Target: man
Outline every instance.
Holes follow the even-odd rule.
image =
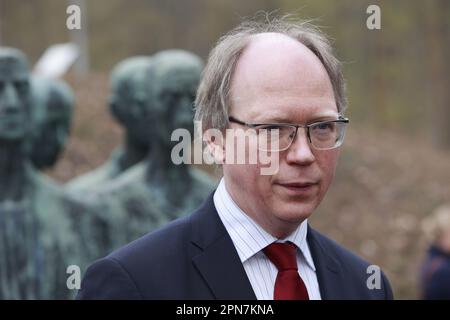
[[[62,80],[53,80],[36,77],[32,77],[32,88],[35,107],[33,108],[34,122],[35,129],[32,134],[30,149],[30,158],[33,165],[40,170],[52,167],[57,161],[64,147],[69,135],[70,127],[73,114],[74,98],[70,88]]]
[[[281,19],[267,23],[249,22],[241,25],[221,39],[211,53],[198,90],[196,102],[196,119],[201,121],[207,137],[209,129],[239,129],[251,127],[257,132],[261,129],[278,132],[268,149],[269,153],[278,155],[279,167],[273,175],[261,175],[262,164],[239,164],[227,163],[226,154],[232,151],[222,139],[209,139],[208,144],[217,161],[223,163],[224,176],[217,189],[198,210],[188,217],[177,220],[98,261],[87,270],[78,298],[88,299],[104,298],[153,299],[392,299],[391,288],[385,276],[381,273],[378,288],[369,289],[367,269],[369,264],[308,226],[307,219],[322,200],[333,178],[347,120],[343,116],[345,106],[344,85],[339,63],[333,55],[328,42],[320,32],[304,23],[294,23]],[[245,145],[247,154],[260,151],[259,146],[249,142]]]
[[[148,90],[151,97],[149,112],[149,116],[146,120],[148,135],[148,148],[150,152],[145,160],[134,166],[102,188],[93,193],[92,200],[97,203],[99,213],[103,213],[111,228],[112,248],[117,248],[172,220],[197,208],[214,188],[214,183],[208,175],[193,167],[185,164],[175,165],[171,160],[171,151],[174,143],[171,139],[171,134],[175,129],[184,128],[193,134],[193,107],[194,99],[203,66],[202,60],[196,55],[184,50],[164,50],[151,57],[153,62],[148,71]]]
[[[117,177],[129,168],[143,160],[146,156],[148,151],[147,142],[148,136],[146,119],[151,106],[148,101],[146,76],[147,70],[151,62],[151,58],[144,56],[137,56],[126,59],[118,64],[114,69],[111,76],[111,95],[109,99],[109,107],[112,114],[117,121],[124,127],[126,134],[124,146],[114,151],[109,160],[100,167],[92,171],[74,179],[67,184],[67,191],[88,195],[91,192],[106,185],[113,179]]]

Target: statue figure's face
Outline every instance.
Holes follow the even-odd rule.
[[[27,62],[22,54],[18,51],[11,49],[4,49],[0,48],[0,140],[22,140],[27,133],[29,126],[29,74]]]
[[[175,129],[182,128],[188,129],[192,137],[193,131],[193,119],[194,113],[193,108],[196,92],[200,78],[201,68],[175,68],[169,72],[156,84],[155,97],[157,101],[158,111],[161,116],[158,116],[159,121],[157,126],[158,130],[152,134],[156,136],[152,138],[158,140],[160,144],[171,145],[171,134]]]
[[[33,136],[31,156],[32,161],[35,166],[40,169],[53,166],[56,162],[68,138],[71,122],[73,110],[73,99],[70,92],[66,92],[67,90],[54,83],[48,83],[49,87],[45,93],[41,92],[37,92],[37,96],[44,94],[46,96],[40,98],[42,99],[41,104],[36,100],[36,113],[40,113],[36,117],[36,130]]]
[[[123,65],[119,66],[120,70],[113,74],[111,95],[109,101],[111,110],[118,120],[125,128],[129,137],[131,138],[133,142],[143,146],[147,146],[149,133],[148,126],[148,120],[150,116],[151,103],[148,92],[148,67],[150,63],[150,58],[146,59],[138,57],[133,60],[125,61]]]

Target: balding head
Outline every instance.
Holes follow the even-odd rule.
[[[319,97],[330,97],[334,98],[332,86],[327,71],[321,62],[315,54],[303,44],[288,36],[278,33],[262,33],[253,36],[237,62],[231,81],[230,99],[232,108],[238,100],[248,101],[257,92],[264,99],[270,99],[273,91],[283,91],[288,94],[286,89],[295,86],[296,92]],[[239,97],[236,93],[238,88],[245,88],[245,90],[240,90]]]
[[[264,38],[272,36],[279,39],[271,43],[261,44],[273,49],[277,42],[281,41],[281,35],[292,40],[307,48],[313,53],[320,62],[327,73],[332,86],[335,99],[335,103],[339,113],[343,114],[346,106],[344,79],[341,70],[341,65],[334,55],[329,42],[324,34],[314,26],[306,22],[289,20],[289,18],[277,18],[269,20],[265,15],[261,21],[246,21],[221,38],[210,54],[199,87],[195,104],[196,108],[195,120],[201,121],[203,131],[212,128],[223,130],[229,125],[228,121],[229,109],[232,104],[230,100],[230,92],[232,81],[232,76],[236,71],[236,67],[251,43],[255,45],[257,38]],[[282,43],[287,45],[288,41]],[[264,55],[263,49],[260,53]]]

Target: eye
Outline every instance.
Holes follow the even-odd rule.
[[[273,131],[277,131],[281,132],[282,126],[276,125],[262,125],[255,128],[256,129],[258,134],[265,131],[269,134]]]
[[[335,131],[336,125],[336,123],[334,122],[322,122],[320,123],[314,124],[311,128],[311,132],[312,134],[322,136],[331,134]]]
[[[333,129],[334,125],[334,123],[332,122],[321,122],[323,123],[318,123],[315,127],[316,129],[323,130],[329,130]]]
[[[269,131],[276,130],[280,130],[281,128],[281,126],[277,125],[266,125],[268,126],[263,126],[262,129],[265,129]]]
[[[295,131],[296,133],[295,127],[294,127],[283,125],[269,124],[271,125],[267,125],[261,126],[257,128],[258,134],[259,134],[264,131],[259,131],[261,130],[265,130],[265,133],[266,131],[268,135],[278,134],[279,139],[280,138],[293,138],[295,135]]]

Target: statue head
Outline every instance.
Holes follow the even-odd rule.
[[[196,55],[187,51],[181,50],[166,50],[158,53],[153,56],[153,63],[150,69],[150,90],[154,103],[155,121],[152,121],[152,134],[151,141],[167,147],[169,147],[173,144],[170,139],[172,133],[175,129],[182,128],[188,129],[192,137],[193,131],[193,105],[203,66],[202,60]]]
[[[20,50],[6,47],[0,47],[0,140],[8,141],[21,140],[26,136],[29,131],[29,125],[28,121],[30,116],[30,107],[29,68],[27,58]]]
[[[124,127],[131,142],[146,148],[148,143],[148,124],[147,119],[149,115],[152,104],[149,100],[148,91],[148,69],[151,63],[151,57],[137,56],[125,59],[121,62],[113,69],[111,77],[111,92],[109,100],[109,104],[110,110],[119,123]]]
[[[66,83],[60,80],[54,80],[36,77],[32,77],[33,108],[32,113],[33,117],[34,129],[31,136],[30,151],[30,157],[33,164],[36,168],[41,169],[47,168],[53,166],[57,160],[66,143],[70,130],[73,115],[74,99],[73,93]]]

